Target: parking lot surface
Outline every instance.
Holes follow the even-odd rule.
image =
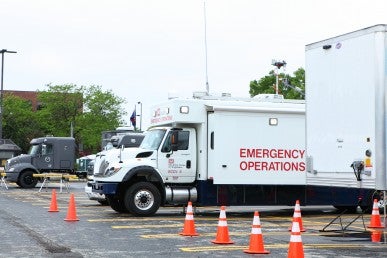
[[[61,193],[59,184],[52,183],[40,190],[40,185],[32,189],[22,189],[13,184],[8,184],[8,190],[3,185],[0,189],[0,224],[2,228],[0,238],[0,257],[210,257],[246,257],[250,256],[265,257],[287,257],[291,236],[289,229],[291,227],[294,213],[294,207],[225,207],[227,229],[233,244],[214,244],[212,241],[218,238],[218,226],[220,218],[220,207],[194,207],[194,225],[198,236],[180,236],[186,222],[186,211],[181,207],[163,207],[152,217],[135,217],[130,214],[118,214],[108,206],[102,206],[98,202],[89,200],[84,192],[85,182],[72,182],[69,189],[63,188]],[[335,209],[326,206],[316,207],[301,207],[302,221],[305,232],[301,233],[303,251],[306,257],[387,257],[387,232],[385,228],[377,229],[369,229],[371,214],[339,214]],[[258,210],[264,247],[270,254],[247,254],[243,250],[249,249],[254,212]],[[53,189],[55,189],[58,212],[49,212],[53,199]],[[74,197],[74,207],[70,206],[71,193]],[[66,221],[69,215],[78,219]],[[382,224],[385,216],[381,215]]]

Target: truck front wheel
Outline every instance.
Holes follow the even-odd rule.
[[[128,212],[125,206],[120,199],[116,198],[113,196],[106,196],[107,202],[113,210],[119,213],[124,213]]]
[[[33,171],[28,170],[28,171],[23,172],[19,177],[17,184],[21,187],[24,188],[33,188],[37,185],[38,179],[33,177]]]
[[[124,196],[124,201],[125,205],[129,212],[136,216],[150,216],[156,213],[160,206],[161,200],[160,192],[156,186],[151,183],[147,182],[139,182],[129,187]]]

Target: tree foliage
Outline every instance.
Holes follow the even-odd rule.
[[[85,90],[84,105],[84,111],[82,116],[78,117],[76,124],[78,125],[79,132],[82,136],[83,143],[86,148],[94,151],[98,151],[101,144],[101,133],[102,131],[114,129],[123,124],[122,117],[128,113],[121,107],[126,101],[122,98],[114,95],[112,91],[103,91],[100,86],[91,86]]]
[[[36,113],[32,111],[32,106],[30,102],[26,100],[16,96],[12,94],[4,94],[3,102],[3,110],[4,110],[2,123],[3,127],[3,138],[12,139],[25,153],[28,149],[30,140],[41,135],[42,130],[40,124],[37,119]]]
[[[46,86],[46,90],[38,92],[38,100],[42,105],[40,110],[38,111],[39,119],[43,126],[46,134],[57,136],[70,136],[71,126],[75,121],[78,116],[82,115],[83,91],[83,87],[79,87],[71,84],[63,85],[52,85],[50,84]]]
[[[10,138],[26,152],[31,139],[48,135],[61,136],[71,136],[71,132],[79,147],[83,148],[86,153],[94,153],[100,150],[101,142],[101,132],[107,130],[113,130],[123,122],[122,117],[127,114],[121,105],[126,101],[122,98],[114,95],[112,91],[106,91],[102,90],[101,86],[91,86],[87,87],[70,84],[60,85],[53,85],[49,84],[44,91],[38,91],[37,99],[40,104],[38,109],[35,113],[30,102],[10,94],[4,95],[3,134],[3,138]]]
[[[302,68],[300,68],[294,72],[292,76],[288,74],[283,73],[279,74],[279,94],[281,94],[287,99],[303,99],[304,96],[292,88],[288,87],[283,83],[285,79],[291,86],[299,88],[303,93],[305,90],[305,70]],[[274,94],[275,92],[276,76],[274,70],[273,70],[268,73],[270,74],[263,77],[258,81],[254,80],[250,82],[250,88],[249,93],[251,97],[260,94]]]

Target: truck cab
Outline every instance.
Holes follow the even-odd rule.
[[[74,173],[75,153],[75,139],[71,137],[43,137],[33,139],[30,143],[31,145],[28,154],[23,154],[7,160],[5,170],[7,176],[7,180],[11,182],[16,182],[21,188],[32,188],[36,186],[38,179],[33,177],[33,174],[52,172],[63,173]]]
[[[150,215],[155,213],[160,205],[162,205],[166,202],[184,204],[189,199],[196,199],[196,189],[192,185],[196,180],[197,163],[196,152],[196,132],[195,128],[182,127],[157,127],[147,131],[143,140],[139,148],[135,148],[128,150],[125,159],[109,163],[94,173],[93,192],[98,192],[98,186],[100,182],[107,179],[114,182],[105,183],[101,192],[105,194],[111,207],[118,212],[130,212],[137,215]],[[129,172],[127,173],[116,173],[120,170]]]
[[[136,148],[140,145],[145,135],[143,133],[139,133],[131,131],[112,136],[109,141],[105,143],[104,150],[96,154],[93,160],[92,168],[90,167],[91,171],[88,171],[88,181],[85,187],[85,192],[90,200],[95,200],[102,204],[107,204],[106,198],[104,194],[94,193],[93,194],[91,185],[94,180],[94,174],[98,174],[105,169],[110,163],[119,162],[128,158],[131,149]]]

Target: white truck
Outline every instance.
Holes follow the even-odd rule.
[[[373,198],[383,199],[383,192],[387,190],[386,155],[387,128],[386,130],[387,113],[387,25],[377,25],[307,45],[306,50],[306,123],[307,177],[307,184],[323,186],[339,186],[357,190],[363,192],[365,198],[370,191],[374,192]],[[343,198],[347,198],[344,194]]]
[[[106,196],[112,208],[118,212],[129,212],[138,216],[148,216],[154,214],[160,206],[173,205],[186,205],[188,200],[194,202],[196,206],[215,205],[294,205],[295,200],[300,200],[302,204],[328,204],[336,206],[345,206],[358,207],[358,190],[331,186],[308,186],[306,182],[305,121],[305,105],[303,101],[285,100],[279,95],[263,95],[247,99],[234,99],[225,94],[221,98],[199,93],[195,93],[193,99],[171,99],[152,108],[151,126],[139,148],[131,149],[126,159],[119,162],[110,162],[106,169],[95,174],[92,186],[92,191]],[[336,183],[333,177],[332,184]]]
[[[108,167],[110,162],[122,162],[122,160],[127,159],[126,154],[130,152],[129,150],[133,148],[137,148],[141,143],[144,137],[144,134],[139,132],[128,131],[121,132],[117,130],[109,132],[117,133],[111,137],[109,141],[105,141],[103,150],[95,155],[91,165],[88,169],[93,171],[88,171],[88,175],[87,177],[88,181],[85,187],[85,192],[90,200],[95,200],[104,205],[108,203],[104,194],[93,193],[91,185],[94,179],[94,174],[98,174],[103,171]],[[101,133],[104,135],[106,132]]]

